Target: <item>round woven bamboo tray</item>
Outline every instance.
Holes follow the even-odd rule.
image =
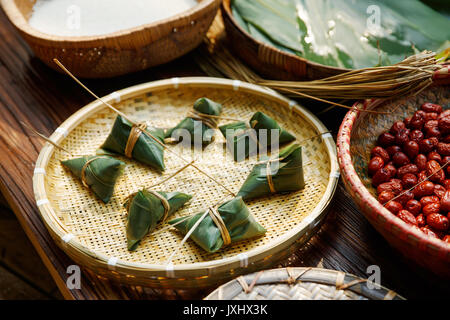
[[[100,202],[75,178],[61,167],[60,161],[71,157],[48,143],[44,145],[37,160],[33,182],[36,201],[43,220],[55,241],[75,262],[100,274],[126,283],[171,288],[211,286],[236,276],[270,266],[289,254],[310,238],[320,226],[337,185],[339,174],[334,141],[331,134],[317,135],[328,131],[324,125],[308,111],[274,92],[255,85],[217,78],[175,78],[134,86],[108,95],[104,99],[132,118],[149,121],[152,125],[163,128],[172,127],[185,117],[196,99],[204,96],[224,104],[223,116],[248,120],[254,112],[262,110],[295,135],[303,147],[306,188],[302,191],[246,202],[254,217],[268,230],[264,237],[238,243],[214,254],[208,254],[191,241],[187,242],[173,259],[173,265],[167,265],[166,260],[179,244],[183,236],[173,230],[166,230],[154,236],[148,234],[134,253],[127,250],[125,233],[126,213],[122,205],[127,196],[141,188],[157,183],[186,164],[169,152],[165,153],[166,172],[161,176],[148,167],[124,158],[128,165],[116,185],[114,196],[107,205]],[[93,154],[109,134],[116,115],[100,102],[96,101],[81,109],[64,122],[50,138],[73,154]],[[178,145],[169,147],[188,159],[193,156],[197,165],[237,193],[257,159],[252,158],[237,164],[224,146],[225,140],[218,131],[215,141],[206,148],[203,153],[193,154],[191,149]],[[176,213],[174,218],[198,213],[227,195],[222,188],[190,167],[160,186],[157,190],[176,191],[194,194],[192,201]]]
[[[376,195],[376,190],[372,185],[367,168],[371,149],[375,146],[377,138],[382,132],[388,131],[394,122],[412,115],[424,102],[431,102],[440,104],[446,109],[450,109],[450,86],[433,86],[418,95],[399,99],[393,101],[371,100],[356,103],[357,108],[389,112],[391,114],[380,114],[352,111],[348,112],[340,128],[337,141],[340,166],[346,188],[371,224],[380,232],[389,243],[396,248],[407,258],[443,277],[450,278],[450,245],[441,240],[430,237],[406,223],[386,209],[383,205],[378,202]]]
[[[262,75],[272,79],[285,80],[313,80],[320,79],[350,71],[349,69],[340,68],[328,66],[313,62],[290,53],[287,53],[255,39],[243,29],[233,17],[231,9],[231,0],[223,0],[222,5],[222,14],[229,43],[234,52],[247,64]]]
[[[34,52],[36,56],[53,69],[60,71],[53,62],[53,58],[57,58],[77,76],[88,78],[100,78],[111,77],[141,70],[171,61],[189,52],[200,44],[219,8],[220,0],[199,0],[199,4],[185,12],[169,18],[152,23],[112,33],[99,36],[65,37],[46,34],[31,28],[28,23],[35,0],[0,0],[1,5],[11,21]]]
[[[317,268],[299,268],[282,268],[263,271],[240,277],[229,282],[221,286],[205,298],[205,300],[404,300],[404,298],[392,291],[381,286],[371,283],[364,279],[339,271]]]

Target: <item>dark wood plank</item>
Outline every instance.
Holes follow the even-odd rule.
[[[36,251],[29,241],[13,213],[8,208],[0,206],[0,266],[10,270],[19,276],[22,280],[32,284],[42,293],[52,298],[62,298],[54,282],[47,269],[43,264]],[[2,286],[1,281],[0,286]]]
[[[20,120],[30,123],[38,130],[45,134],[50,134],[69,116],[92,99],[67,77],[51,70],[38,61],[7,20],[4,13],[0,12],[0,103],[0,148],[3,152],[0,158],[0,189],[64,297],[68,299],[198,299],[203,297],[212,289],[179,291],[123,286],[100,278],[86,270],[83,271],[82,290],[68,290],[65,284],[67,266],[73,263],[53,242],[39,217],[34,200],[31,178],[35,160],[43,143],[21,126]],[[375,264],[380,266],[382,274],[382,284],[410,298],[449,297],[449,290],[439,286],[439,279],[435,279],[429,272],[416,269],[403,260],[369,224],[356,207],[341,184],[326,222],[318,234],[304,247],[279,265],[306,266],[321,266],[352,273],[367,278],[366,267]],[[169,64],[138,73],[107,80],[90,80],[85,82],[100,96],[128,86],[153,80],[177,76],[202,75],[189,55]],[[344,114],[344,110],[334,109],[319,116],[323,122],[335,133]],[[312,110],[321,111],[324,106],[306,101],[306,105]]]
[[[0,300],[22,300],[26,299],[31,300],[47,300],[50,298],[48,296],[37,290],[24,281],[19,277],[11,272],[0,265]]]
[[[3,208],[8,208],[8,205],[6,200],[2,194],[0,192],[0,207]]]

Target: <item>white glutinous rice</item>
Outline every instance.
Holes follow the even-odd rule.
[[[31,27],[47,34],[62,36],[90,36],[106,34],[146,24],[171,17],[189,9],[199,3],[195,0],[82,0],[37,0],[34,6],[29,22]]]

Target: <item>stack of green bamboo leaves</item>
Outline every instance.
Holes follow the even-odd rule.
[[[296,139],[294,135],[283,129],[274,119],[262,112],[256,112],[249,121],[248,125],[242,121],[220,126],[219,129],[227,140],[227,146],[230,150],[233,156],[235,161],[239,162],[245,160],[248,156],[256,154],[258,151],[265,152],[276,148],[280,145],[294,141]]]
[[[399,1],[385,0],[374,1],[365,0],[232,0],[232,12],[235,19],[253,38],[286,52],[298,55],[312,61],[330,66],[356,69],[384,65],[390,65],[400,62],[405,56],[409,56],[423,50],[431,50],[439,53],[450,46],[450,19],[418,0],[403,0]],[[433,0],[433,8],[448,7],[448,1]]]

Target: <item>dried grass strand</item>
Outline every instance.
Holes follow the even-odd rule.
[[[411,94],[416,94],[428,87],[432,80],[433,74],[441,67],[435,57],[435,52],[425,51],[409,57],[394,65],[388,66],[364,68],[350,71],[323,79],[311,81],[281,81],[264,79],[257,74],[238,59],[226,48],[223,29],[223,22],[216,19],[213,30],[210,31],[205,39],[205,45],[196,52],[194,58],[203,71],[212,76],[231,78],[264,86],[295,98],[307,98],[352,110],[352,108],[326,99],[354,100],[376,98],[384,99],[395,98]],[[359,110],[363,112],[373,113],[373,110]]]
[[[76,82],[89,93],[109,108],[121,116],[132,124],[136,125],[137,123],[130,118],[125,114],[117,109],[107,102],[105,101],[94,93],[68,70],[58,59],[54,58],[53,61],[67,74]],[[187,163],[191,162],[169,148],[163,143],[158,139],[151,134],[146,127],[143,132],[146,134],[156,142],[161,145],[164,149],[176,156]],[[192,168],[193,167],[213,181],[224,189],[229,193],[235,197],[235,194],[228,188],[223,184],[206,172],[193,163],[191,163]]]
[[[58,149],[59,149],[65,152],[71,156],[73,157],[72,153],[70,152],[66,149],[57,144],[47,137],[39,132],[29,125],[22,121],[20,121],[24,126],[35,134],[42,139],[51,144]]]

